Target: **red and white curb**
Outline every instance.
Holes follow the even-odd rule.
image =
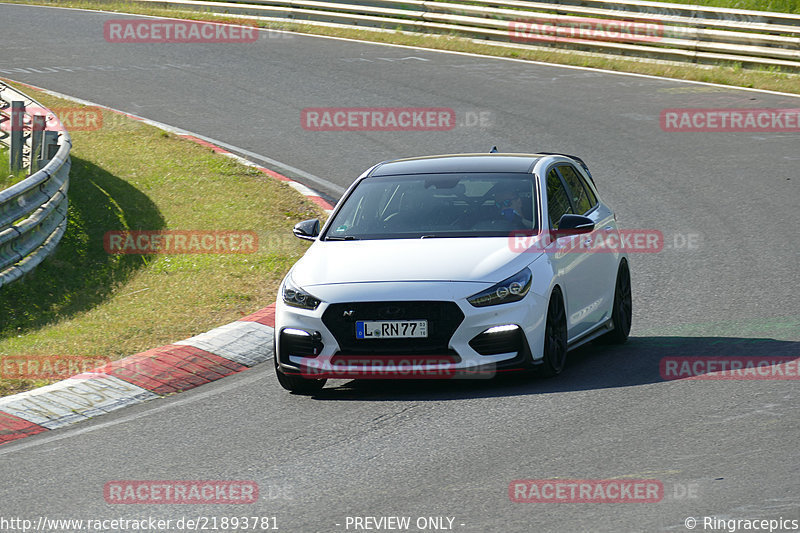
[[[196,336],[169,345],[139,353],[44,387],[0,398],[0,444],[73,424],[131,405],[185,391],[239,372],[270,359],[273,355],[274,304],[246,317]],[[19,82],[15,82],[54,96],[105,109],[149,124],[210,148],[249,166],[257,168],[270,177],[283,181],[329,212],[333,207],[315,191],[272,170],[259,166],[192,133],[110,108]]]
[[[49,430],[60,428],[128,406],[190,389],[241,371],[268,360],[273,354],[274,304],[239,320],[185,340],[130,356],[50,385],[11,396],[0,398],[0,443],[8,442]]]

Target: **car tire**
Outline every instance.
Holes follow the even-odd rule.
[[[598,339],[607,344],[622,344],[626,342],[630,332],[632,320],[632,308],[631,285],[629,268],[626,261],[623,260],[620,265],[617,276],[612,312],[613,329]]]
[[[567,333],[566,314],[560,288],[555,288],[549,302],[546,320],[543,350],[543,362],[538,367],[537,372],[540,377],[552,377],[561,373],[566,363],[567,351]]]
[[[285,389],[295,394],[308,395],[313,394],[321,390],[326,383],[327,379],[309,379],[298,376],[286,374],[279,369],[277,359],[277,353],[273,349],[274,357],[275,371],[279,384]]]

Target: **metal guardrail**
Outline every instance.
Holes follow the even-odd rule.
[[[504,46],[543,48],[564,48],[603,53],[711,64],[722,62],[740,63],[744,66],[779,67],[786,70],[800,69],[800,15],[631,0],[475,0],[471,1],[385,0],[318,1],[313,0],[133,0],[140,3],[230,14],[255,16],[269,22],[295,22],[330,26],[412,31],[466,36]]]
[[[0,286],[10,283],[33,269],[53,251],[66,230],[71,140],[67,131],[61,126],[52,129],[52,124],[61,124],[51,112],[29,97],[0,82],[0,143],[9,148],[10,169],[0,169],[2,173],[26,170],[30,174],[25,179],[0,192]]]

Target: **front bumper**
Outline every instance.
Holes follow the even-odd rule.
[[[276,359],[281,372],[312,378],[372,379],[480,378],[531,366],[541,359],[547,299],[530,291],[522,301],[481,308],[472,307],[462,295],[470,295],[486,288],[487,284],[450,282],[434,283],[403,282],[399,283],[366,283],[311,288],[311,292],[324,301],[313,311],[287,306],[279,297],[276,308]],[[383,320],[391,317],[373,315],[390,306],[398,318],[428,320],[430,332],[428,339],[355,340],[355,320]],[[339,316],[351,310],[349,317]],[[352,322],[352,332],[346,325]]]

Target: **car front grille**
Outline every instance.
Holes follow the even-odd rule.
[[[458,305],[453,302],[429,301],[390,301],[388,302],[361,302],[332,304],[327,308],[322,317],[323,322],[335,337],[340,348],[339,355],[374,355],[378,356],[411,355],[445,355],[458,356],[449,346],[451,337],[465,317]],[[428,338],[378,339],[356,339],[356,323],[360,320],[428,320]]]

